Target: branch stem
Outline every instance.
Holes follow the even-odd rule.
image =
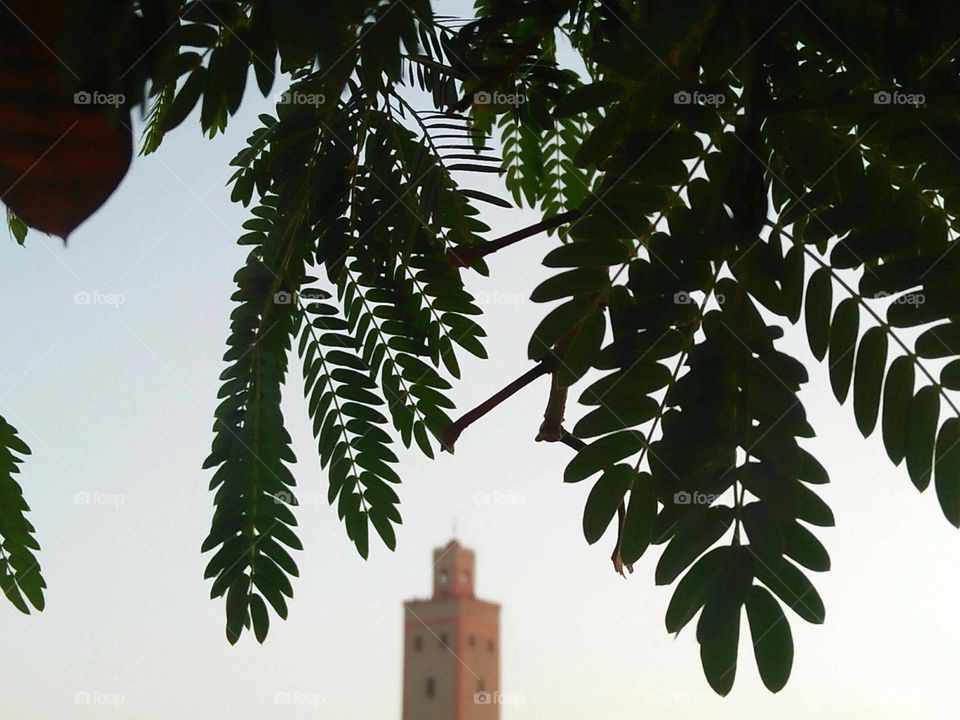
[[[499,238],[480,245],[465,247],[454,247],[447,249],[446,260],[448,264],[455,268],[467,267],[483,257],[541,232],[553,229],[580,217],[581,213],[576,210],[570,210],[543,220],[535,224],[510,233]]]
[[[464,430],[498,406],[506,400],[541,376],[551,373],[556,362],[551,356],[541,361],[535,366],[510,383],[483,402],[446,427],[442,432],[441,443],[444,449],[452,453],[457,440]]]

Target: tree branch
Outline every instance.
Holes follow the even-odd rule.
[[[551,389],[544,415],[544,419],[535,438],[536,441],[555,442],[562,441],[564,431],[562,424],[564,418],[567,395],[567,388],[562,388],[558,385],[556,372],[552,377]]]
[[[465,247],[453,247],[448,249],[446,253],[446,262],[454,268],[468,267],[479,259],[508,246],[544,231],[548,231],[580,217],[582,213],[577,210],[570,210],[543,220],[535,224],[513,232],[499,238],[480,245]]]
[[[561,434],[560,441],[578,452],[587,446],[587,443],[580,439],[574,436],[563,428],[561,426]]]
[[[488,413],[514,394],[541,376],[553,372],[556,360],[550,356],[540,361],[537,365],[529,370],[473,409],[467,412],[460,418],[445,427],[441,435],[441,444],[444,450],[453,453],[456,441],[465,429]]]
[[[621,551],[622,536],[624,528],[626,509],[626,504],[622,499],[618,509],[618,527],[616,543],[611,558],[615,571],[625,578],[624,567],[629,573],[633,574],[633,565],[623,563],[620,551]]]

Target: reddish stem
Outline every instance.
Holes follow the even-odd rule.
[[[508,246],[544,231],[551,230],[579,217],[582,214],[574,209],[551,217],[540,222],[513,232],[499,238],[480,245],[465,247],[454,247],[447,249],[446,258],[448,264],[455,268],[468,267],[479,259]]]
[[[442,432],[441,443],[444,449],[452,453],[457,440],[465,429],[488,413],[514,394],[541,376],[552,372],[555,362],[552,357],[547,357],[529,370],[473,409],[469,411],[460,418],[446,427]]]

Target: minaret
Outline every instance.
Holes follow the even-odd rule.
[[[499,668],[499,605],[477,599],[474,592],[475,572],[475,554],[453,538],[445,547],[435,549],[433,556],[433,595],[431,599],[413,600],[404,603],[405,627],[404,642],[403,720],[500,720]]]

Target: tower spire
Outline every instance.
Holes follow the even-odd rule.
[[[405,602],[403,708],[402,720],[500,720],[500,672],[499,605],[479,599],[474,592],[475,554],[452,538],[444,547],[435,548],[433,554],[434,588],[432,597]]]

